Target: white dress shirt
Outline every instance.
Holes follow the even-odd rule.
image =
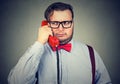
[[[43,45],[38,42],[35,42],[26,52],[20,59],[16,65],[11,71],[8,77],[8,83],[11,84],[35,84],[38,79],[38,84],[57,84],[57,66],[56,55],[56,51],[52,51],[51,47],[47,44]],[[64,84],[91,84],[92,82],[92,74],[91,63],[88,49],[86,45],[80,42],[76,42],[72,40],[71,43],[72,43],[72,47],[71,52],[68,52],[64,50],[63,49],[59,50],[60,68],[60,75],[61,83]],[[108,73],[104,64],[97,52],[94,50],[96,65],[95,81],[96,83],[94,84],[112,84]],[[38,78],[36,78],[36,73],[38,73]]]

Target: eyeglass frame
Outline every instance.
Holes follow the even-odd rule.
[[[49,23],[51,28],[56,29],[58,29],[60,27],[60,23],[61,24],[63,28],[68,29],[66,28],[71,28],[73,21],[74,20],[67,20],[65,21],[60,21],[62,22],[58,21],[48,21],[48,23]],[[51,27],[51,23],[53,22],[57,22],[58,24],[58,26],[56,27]],[[66,22],[70,22],[70,26],[68,27],[64,27],[64,23]]]

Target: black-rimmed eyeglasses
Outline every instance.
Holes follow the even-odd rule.
[[[63,28],[70,28],[72,24],[73,20],[69,20],[71,21],[61,21],[63,22],[55,21],[48,21],[50,25],[51,28],[57,28],[55,29],[59,28],[60,24],[61,24]]]

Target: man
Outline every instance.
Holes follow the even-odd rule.
[[[92,84],[92,69],[89,53],[88,47],[84,44],[80,42],[77,42],[72,39],[73,35],[74,27],[74,15],[73,10],[71,5],[65,3],[57,2],[52,4],[46,9],[45,13],[45,17],[48,23],[48,25],[43,26],[39,28],[38,37],[37,41],[32,45],[20,59],[16,66],[12,69],[9,75],[8,80],[9,84],[36,84],[34,83],[42,84],[88,84]],[[94,49],[95,59],[95,66],[96,64],[95,75],[94,84],[111,84],[111,80],[110,79],[107,71],[100,57]],[[60,42],[60,46],[68,44],[71,44],[71,47],[69,51],[62,48],[58,50],[59,58],[59,68],[57,64],[58,59],[57,61],[56,51],[48,44],[48,39],[50,35],[53,36],[57,37],[57,38]],[[59,80],[60,82],[58,83],[58,74],[59,76]],[[58,67],[59,69],[57,72]]]

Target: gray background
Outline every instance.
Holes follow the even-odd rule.
[[[75,21],[75,28],[74,39],[81,41],[94,47],[100,55],[104,62],[110,74],[113,84],[118,84],[120,81],[120,65],[119,63],[120,59],[119,55],[120,51],[120,23],[120,7],[119,9],[120,2],[116,0],[58,0],[61,1],[66,2],[72,4],[74,8],[75,16],[74,23]],[[23,54],[29,46],[30,46],[36,41],[37,37],[37,31],[40,25],[40,22],[44,19],[43,17],[44,11],[48,5],[57,0],[7,0],[0,0],[0,84],[7,84],[7,77],[10,71],[15,65],[19,59]]]

